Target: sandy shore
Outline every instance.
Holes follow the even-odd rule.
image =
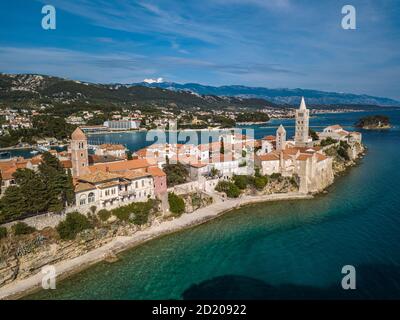
[[[165,221],[157,225],[154,225],[145,230],[139,231],[132,236],[122,237],[117,237],[113,240],[105,245],[76,258],[62,261],[54,265],[57,273],[57,280],[65,278],[107,258],[127,249],[138,245],[155,238],[187,228],[192,226],[201,224],[218,216],[226,212],[249,204],[262,202],[287,200],[310,199],[314,196],[297,193],[279,194],[260,196],[245,196],[238,199],[232,199],[223,201],[219,201],[207,207],[201,208],[189,214],[185,214],[180,217],[170,221]],[[31,277],[13,282],[0,288],[0,299],[16,299],[34,291],[41,287],[43,275],[39,272]]]

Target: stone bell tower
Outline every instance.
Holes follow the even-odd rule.
[[[302,147],[306,146],[309,141],[309,118],[310,112],[307,108],[305,102],[304,97],[302,97],[300,107],[296,112],[296,117],[295,138],[295,145],[298,147]]]
[[[286,146],[286,131],[283,126],[284,125],[280,125],[276,133],[276,150],[279,151],[285,150]]]
[[[88,149],[87,138],[83,131],[78,127],[72,134],[71,138],[70,147],[71,154],[72,170],[72,175],[75,177],[81,176],[85,174],[89,173],[88,154]]]

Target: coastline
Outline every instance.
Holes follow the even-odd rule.
[[[123,251],[136,247],[148,241],[192,227],[200,225],[216,218],[226,213],[244,206],[258,203],[288,200],[300,200],[313,199],[314,195],[298,193],[292,193],[288,194],[277,194],[258,196],[244,196],[240,198],[216,202],[211,205],[183,215],[178,218],[156,224],[147,229],[139,231],[131,236],[120,236],[105,245],[73,259],[64,260],[54,265],[56,269],[58,280],[62,280],[87,268],[97,263],[108,259]],[[35,292],[40,289],[42,281],[42,275],[40,272],[27,278],[15,281],[0,288],[0,300],[9,299],[18,299]]]

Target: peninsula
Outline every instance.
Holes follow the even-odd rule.
[[[218,141],[195,144],[159,143],[140,150],[127,157],[123,146],[109,144],[96,146],[94,153],[89,153],[86,134],[78,127],[72,134],[67,151],[52,151],[27,159],[18,158],[0,162],[0,168],[3,180],[0,204],[0,218],[3,224],[0,228],[0,298],[18,297],[41,285],[42,267],[49,265],[54,266],[59,277],[67,276],[101,260],[114,261],[118,252],[159,236],[207,221],[223,213],[244,205],[258,202],[309,199],[322,192],[334,182],[334,177],[354,163],[364,152],[361,133],[344,130],[340,125],[331,125],[316,133],[309,130],[310,112],[302,98],[300,106],[295,112],[295,139],[288,139],[285,128],[281,125],[274,136],[270,135],[258,140],[249,131],[243,134],[232,131],[221,133]]]

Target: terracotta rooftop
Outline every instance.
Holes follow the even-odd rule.
[[[135,160],[130,160],[114,162],[110,163],[96,164],[92,166],[89,166],[90,171],[93,172],[100,171],[98,170],[105,171],[110,171],[108,172],[117,171],[130,170],[135,169],[146,168],[152,165],[152,163],[151,163],[145,159],[133,159]]]
[[[94,184],[120,178],[120,175],[104,171],[98,170],[92,173],[79,177],[78,180],[91,183]],[[88,167],[91,168],[93,167]]]
[[[146,170],[153,176],[162,177],[162,176],[166,176],[166,174],[163,170],[158,167],[150,167]]]
[[[119,185],[119,181],[110,181],[105,183],[104,183],[98,186],[98,188],[103,189],[109,188],[112,187]]]
[[[275,152],[271,152],[269,153],[264,155],[258,156],[257,156],[260,161],[278,161],[280,158],[279,154]]]
[[[297,160],[301,161],[305,161],[312,157],[312,155],[306,154],[300,154],[297,158]]]
[[[124,150],[126,149],[124,145],[120,144],[102,144],[98,147],[101,149],[105,149],[109,151]]]
[[[96,189],[96,187],[89,183],[82,182],[78,182],[75,186],[75,191],[76,193],[85,191],[92,190]]]
[[[134,170],[128,170],[119,173],[125,178],[130,180],[134,180],[140,178],[146,177],[152,175],[148,172],[147,172],[143,169],[138,169]]]
[[[276,140],[276,136],[270,135],[263,137],[262,140],[275,141]]]

